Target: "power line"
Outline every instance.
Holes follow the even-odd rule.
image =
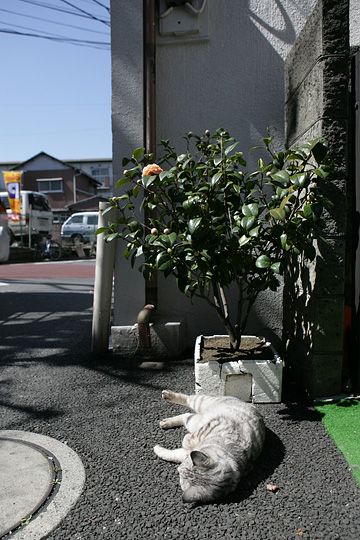
[[[103,4],[98,0],[91,0],[95,3],[106,9],[110,15],[110,8]]]
[[[44,18],[13,11],[2,8],[0,8],[0,11],[24,17],[42,21],[45,22],[58,25],[63,26],[69,27],[88,32],[101,34],[104,35],[108,35],[108,33],[90,29],[86,29],[86,28],[75,25],[60,22],[49,19]],[[10,23],[5,23],[8,24]]]
[[[72,38],[58,37],[47,35],[42,35],[33,33],[25,32],[21,32],[4,28],[0,28],[0,33],[3,33],[16,35],[20,35],[28,37],[39,38],[54,41],[72,44],[74,45],[87,46],[96,48],[100,49],[104,49],[104,47],[108,48],[111,44],[107,42],[100,42],[87,40],[83,40]]]
[[[67,9],[62,8],[58,6],[56,7],[39,1],[33,0],[17,0],[31,5],[35,5],[41,7],[64,13],[70,14],[88,19],[93,18],[88,15],[83,14],[76,11],[72,11]]]
[[[111,25],[110,24],[110,22],[103,19],[101,19],[97,17],[91,13],[82,9],[68,1],[69,0],[60,0],[67,5],[68,5],[81,13],[82,13],[99,22],[101,22],[107,26]]]

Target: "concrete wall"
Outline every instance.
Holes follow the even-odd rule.
[[[350,25],[350,46],[360,46],[360,4],[359,0],[350,0],[350,21],[349,19]]]
[[[286,134],[289,145],[323,135],[328,141],[331,153],[336,165],[336,171],[325,189],[326,194],[333,204],[333,208],[325,217],[322,223],[322,234],[325,240],[318,243],[318,254],[314,264],[302,267],[299,275],[294,269],[294,275],[290,276],[286,283],[284,306],[285,310],[284,327],[290,365],[302,376],[306,387],[311,395],[320,396],[339,393],[342,386],[342,378],[346,373],[343,364],[343,347],[344,307],[348,293],[345,275],[347,244],[348,187],[349,181],[349,79],[349,39],[348,0],[321,0],[311,16],[286,61]]]
[[[315,0],[267,0],[208,0],[200,36],[158,36],[156,66],[157,102],[157,139],[168,138],[181,146],[181,135],[190,130],[196,132],[224,127],[240,140],[244,152],[258,143],[269,126],[277,142],[282,143],[284,139],[283,105],[284,99],[284,60],[315,4]],[[130,153],[131,149],[142,144],[142,41],[141,1],[122,3],[112,1],[113,81],[114,180],[121,173],[121,157]],[[179,294],[169,277],[166,281],[159,277],[159,311],[171,318],[185,316],[189,346],[197,333],[223,332],[222,325],[201,301],[193,305]],[[144,302],[143,285],[140,278],[119,256],[117,261],[114,324],[132,324]],[[249,330],[281,336],[282,327],[282,294],[264,295],[258,302]]]

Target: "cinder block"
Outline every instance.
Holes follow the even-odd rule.
[[[281,403],[282,385],[283,361],[277,354],[270,343],[268,345],[272,350],[274,355],[274,359],[264,360],[253,360],[235,361],[220,363],[216,361],[203,362],[201,359],[201,347],[202,335],[196,339],[194,364],[195,362],[195,389],[196,393],[218,396],[219,395],[231,395],[246,401],[257,403]]]
[[[170,322],[164,322],[158,321],[149,324],[151,348],[145,349],[140,348],[138,333],[138,325],[126,326],[113,326],[111,330],[112,344],[114,353],[123,358],[139,357],[152,359],[171,358],[179,356],[184,350],[184,325],[182,321]]]
[[[195,392],[200,394],[211,395],[225,395],[225,381],[221,377],[221,365],[216,361],[212,361],[205,363],[195,363]]]

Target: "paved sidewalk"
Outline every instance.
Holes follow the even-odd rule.
[[[11,295],[2,298],[12,304],[2,312],[3,322],[0,327],[0,431],[15,430],[50,437],[74,451],[85,467],[86,477],[84,488],[77,502],[48,537],[52,540],[130,539],[145,540],[200,540],[221,538],[225,540],[286,540],[290,539],[327,540],[360,540],[360,492],[344,459],[326,433],[317,412],[296,404],[260,405],[268,430],[264,451],[254,470],[231,497],[220,503],[197,507],[183,504],[176,466],[158,459],[151,448],[157,443],[171,448],[179,445],[183,434],[181,430],[161,431],[158,420],[179,410],[177,406],[165,404],[161,399],[161,390],[165,388],[188,392],[193,391],[193,366],[191,360],[141,366],[130,363],[126,366],[110,356],[101,358],[92,357],[89,352],[92,297],[66,291],[66,300],[59,294],[48,297],[43,308],[38,298],[28,303],[32,312],[14,315],[22,310]],[[23,539],[35,538],[28,535],[32,520],[22,528]],[[279,487],[277,494],[267,490],[266,485],[271,482]],[[42,309],[49,311],[49,304],[53,313],[41,315]],[[44,493],[49,478],[45,474]],[[35,451],[34,456],[44,465]]]

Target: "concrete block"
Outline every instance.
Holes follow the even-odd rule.
[[[221,377],[221,365],[216,361],[212,361],[205,363],[195,362],[195,392],[200,394],[211,395],[225,395],[225,381]]]
[[[315,310],[315,320],[316,322],[313,335],[313,348],[314,352],[325,353],[341,353],[343,346],[343,328],[344,306],[344,296],[328,296],[330,297],[318,298],[316,299]]]
[[[312,359],[311,368],[308,373],[308,386],[310,389],[312,397],[317,398],[328,396],[338,395],[341,391],[342,387],[341,383],[342,375],[342,354],[315,354]]]
[[[125,358],[129,358],[136,357],[152,359],[171,358],[179,356],[184,350],[184,323],[180,321],[171,322],[167,321],[158,321],[149,324],[151,348],[147,349],[140,349],[139,345],[138,328],[137,324],[130,326],[112,326],[111,333],[113,348],[113,352],[120,357]]]
[[[195,393],[204,394],[217,396],[222,395],[231,395],[246,401],[257,403],[276,403],[281,402],[282,386],[283,361],[278,355],[270,343],[267,343],[272,350],[273,359],[265,360],[253,360],[249,359],[220,363],[216,361],[202,362],[201,357],[201,350],[202,336],[199,336],[196,341],[194,358],[195,376]]]

